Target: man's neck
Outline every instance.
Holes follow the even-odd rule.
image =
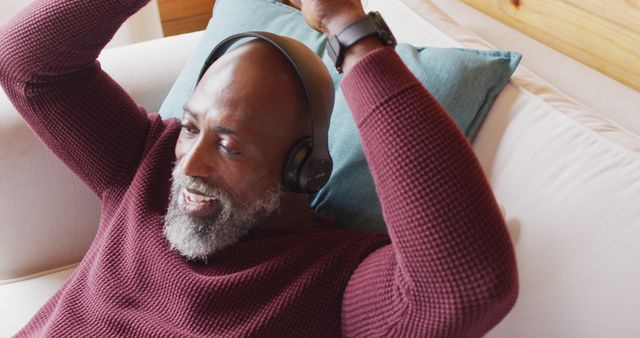
[[[259,225],[255,229],[268,230],[298,230],[302,228],[310,227],[313,223],[317,222],[317,218],[314,212],[309,208],[307,196],[302,194],[284,193],[281,199],[281,203],[280,208],[276,211],[263,222]]]

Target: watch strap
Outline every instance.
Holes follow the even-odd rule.
[[[351,24],[339,33],[328,38],[327,49],[328,53],[334,64],[338,72],[342,73],[342,65],[344,61],[345,53],[348,48],[360,40],[368,36],[378,34],[378,29],[369,14]]]
[[[365,16],[347,27],[343,31],[339,33],[339,38],[343,46],[350,46],[354,44],[358,41],[364,38],[377,32],[377,27],[374,26],[373,22],[369,16]]]

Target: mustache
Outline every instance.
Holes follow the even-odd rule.
[[[230,194],[224,189],[220,187],[212,185],[208,183],[201,177],[189,176],[185,175],[183,171],[176,165],[172,173],[172,179],[174,187],[179,191],[182,187],[187,188],[198,191],[204,194],[218,199],[222,199],[231,200]]]

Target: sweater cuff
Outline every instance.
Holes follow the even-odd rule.
[[[421,84],[409,70],[399,56],[392,47],[385,47],[374,50],[363,57],[350,71],[342,80],[341,85],[344,95],[354,116],[355,122],[359,126],[369,113],[372,112],[376,105],[395,93],[408,87]]]

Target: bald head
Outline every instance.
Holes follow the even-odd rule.
[[[269,187],[279,183],[288,151],[297,140],[311,135],[311,123],[302,83],[293,66],[279,50],[263,41],[255,40],[226,53],[210,66],[184,107],[183,131],[176,145],[176,157],[187,176],[210,177],[211,183],[233,192],[238,192],[235,197],[254,200]]]
[[[220,57],[206,72],[198,85],[199,89],[209,98],[214,99],[212,103],[227,105],[239,108],[250,115],[252,121],[262,121],[261,124],[272,122],[277,124],[278,133],[290,133],[292,142],[301,137],[311,135],[308,107],[301,81],[293,66],[285,56],[273,46],[261,40],[253,40],[234,49]]]

